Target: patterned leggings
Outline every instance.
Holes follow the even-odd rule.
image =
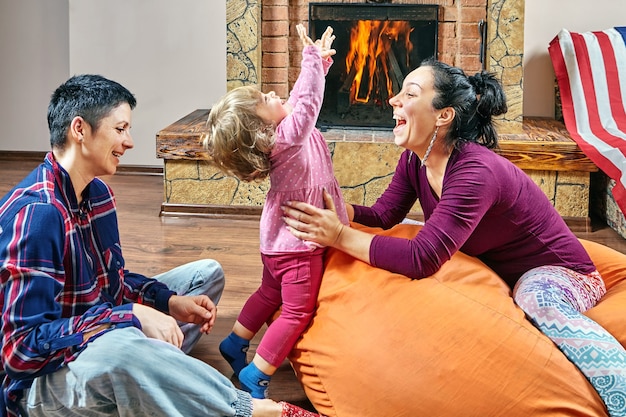
[[[553,266],[543,266],[528,271],[520,278],[513,291],[515,302],[519,305],[536,327],[549,337],[559,348],[571,362],[575,364],[595,388],[606,405],[610,416],[626,416],[626,352],[623,346],[605,329],[582,313],[595,305],[606,292],[601,276],[597,271],[588,275],[580,274],[566,268]]]

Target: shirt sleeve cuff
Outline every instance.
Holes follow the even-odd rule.
[[[133,313],[132,308],[132,304],[122,304],[124,305],[117,306],[112,309],[110,317],[109,316],[110,323],[115,324],[117,328],[119,324],[131,324],[138,329],[142,329],[141,323]]]
[[[160,289],[156,295],[155,300],[155,308],[160,311],[165,313],[169,312],[168,302],[172,295],[176,295],[176,292],[172,291],[168,289]]]

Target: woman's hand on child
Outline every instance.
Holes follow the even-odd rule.
[[[287,226],[289,231],[296,237],[303,240],[312,241],[325,246],[334,246],[338,240],[345,226],[339,221],[333,199],[330,194],[324,189],[324,197],[325,209],[319,208],[315,206],[304,202],[290,201],[285,204],[282,208],[285,215],[283,219]]]
[[[331,46],[335,38],[333,34],[333,29],[329,26],[322,35],[322,37],[314,42],[308,35],[306,30],[302,24],[298,24],[296,27],[299,36],[302,42],[304,47],[311,45],[315,45],[319,49],[321,57],[324,59],[327,59],[336,54],[336,50],[331,48]]]

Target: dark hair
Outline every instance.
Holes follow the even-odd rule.
[[[434,87],[436,94],[432,104],[434,108],[439,109],[451,106],[455,111],[455,117],[443,141],[450,147],[458,147],[465,142],[474,142],[479,143],[489,148],[495,148],[498,143],[498,136],[491,117],[506,113],[507,105],[505,93],[500,83],[496,78],[494,74],[484,71],[468,77],[461,69],[435,60],[431,58],[424,61],[421,65],[431,67],[433,71]]]
[[[115,108],[123,103],[128,103],[132,110],[136,105],[136,100],[132,93],[117,82],[109,80],[99,75],[86,74],[73,76],[55,90],[49,103],[47,117],[50,134],[50,143],[52,148],[64,149],[68,130],[71,122],[75,117],[80,116],[91,126],[94,131],[98,129],[100,121],[105,117]]]

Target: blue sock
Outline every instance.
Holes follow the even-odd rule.
[[[250,393],[253,398],[261,399],[268,398],[267,392],[271,377],[258,369],[254,363],[251,363],[241,371],[239,375],[239,380],[243,390],[250,392]]]
[[[233,369],[235,376],[239,376],[240,371],[247,365],[247,353],[249,346],[249,341],[231,332],[228,337],[221,342],[219,346],[219,350],[222,355],[227,361]]]

